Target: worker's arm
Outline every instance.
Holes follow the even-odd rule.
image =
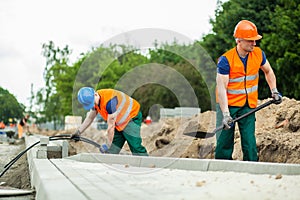
[[[116,120],[117,114],[118,114],[117,111],[118,100],[116,96],[110,100],[108,101],[106,106],[106,110],[108,114],[107,119],[108,128],[107,129],[107,137],[108,141],[107,142],[108,146],[110,146],[112,142],[114,137],[114,133]]]
[[[95,110],[91,110],[88,115],[80,126],[78,130],[81,133],[85,131],[91,124],[94,120],[97,115],[97,111]]]
[[[116,113],[108,114],[107,122],[108,126],[107,130],[108,144],[110,146],[113,140],[114,134],[114,132],[116,120],[117,113],[115,112]]]
[[[228,106],[227,89],[227,88],[229,81],[229,75],[225,75],[217,73],[217,78],[216,78],[218,94],[219,104],[223,115],[223,119],[222,121],[224,129],[227,130],[231,128],[233,122],[231,117],[230,114]]]
[[[272,69],[270,64],[267,59],[266,62],[262,67],[261,65],[261,68],[265,75],[266,80],[269,86],[271,91],[275,88],[275,89],[277,88],[276,85],[276,79],[273,69]]]
[[[268,61],[267,59],[266,62],[261,68],[263,71],[265,75],[266,80],[268,84],[272,94],[272,98],[276,101],[273,103],[277,104],[280,104],[282,101],[282,97],[280,93],[278,92],[276,84],[276,77],[273,70]]]
[[[217,93],[220,106],[221,109],[223,113],[228,112],[229,112],[228,105],[227,92],[227,88],[229,80],[229,75],[225,75],[218,73],[217,74],[216,80],[217,86]]]

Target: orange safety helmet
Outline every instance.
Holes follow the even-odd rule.
[[[257,28],[255,24],[247,20],[241,20],[236,26],[234,31],[234,35],[232,35],[236,38],[239,38],[247,40],[258,40],[262,38],[262,36],[258,34]]]

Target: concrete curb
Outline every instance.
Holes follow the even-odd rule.
[[[176,169],[198,171],[215,171],[234,172],[238,172],[254,174],[267,174],[274,175],[278,174],[293,175],[300,175],[300,165],[298,164],[269,163],[265,162],[257,162],[235,161],[224,160],[202,159],[177,158],[163,157],[150,157],[126,155],[117,155],[94,153],[84,153],[76,155],[66,158],[82,162],[104,163],[107,164],[120,164],[129,165],[137,167],[160,168]]]
[[[36,192],[36,200],[42,199],[40,200],[64,199],[68,196],[68,199],[86,199],[84,195],[60,172],[52,163],[50,159],[40,159],[36,158],[37,153],[37,149],[38,148],[34,147],[27,152],[28,163],[31,183],[32,188],[34,188]],[[26,147],[28,147],[38,141],[40,139],[36,137],[32,137],[28,136],[30,137],[25,137]],[[57,193],[57,186],[59,185],[64,187]]]

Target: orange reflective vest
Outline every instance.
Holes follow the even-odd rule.
[[[106,109],[107,104],[112,98],[117,97],[118,103],[116,109],[117,114],[116,117],[116,121],[115,128],[119,131],[125,130],[124,129],[131,119],[137,116],[140,109],[140,104],[134,99],[124,93],[123,92],[111,89],[102,89],[97,91],[100,97],[100,103],[99,105],[95,105],[95,108],[100,115],[107,121],[108,115],[108,113]]]
[[[250,108],[254,108],[257,106],[258,96],[258,91],[259,71],[263,59],[262,55],[262,51],[259,47],[255,47],[253,51],[248,54],[247,64],[245,68],[243,63],[240,58],[235,47],[222,55],[227,58],[230,67],[229,80],[227,90],[228,106],[235,106],[240,107],[244,106],[247,101]]]

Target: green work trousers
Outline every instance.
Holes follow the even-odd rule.
[[[254,113],[242,119],[237,122],[240,134],[242,151],[243,153],[243,161],[258,161],[255,133],[255,113]],[[227,159],[232,160],[232,155],[234,148],[234,136],[235,124],[228,130],[222,130],[216,133],[216,137],[217,141],[215,152],[215,159]],[[243,107],[229,107],[230,114],[233,119],[238,117],[252,110],[247,104]],[[217,117],[217,123],[216,121],[217,127],[222,126],[223,114],[218,103],[216,107]]]
[[[142,140],[140,135],[140,131],[142,120],[142,114],[140,111],[137,116],[131,120],[130,121],[123,131],[119,131],[115,128],[114,136],[111,147],[109,148],[108,152],[114,154],[118,154],[121,150],[125,142],[126,140],[132,153],[134,155],[148,156],[147,150],[146,149],[142,144]]]

